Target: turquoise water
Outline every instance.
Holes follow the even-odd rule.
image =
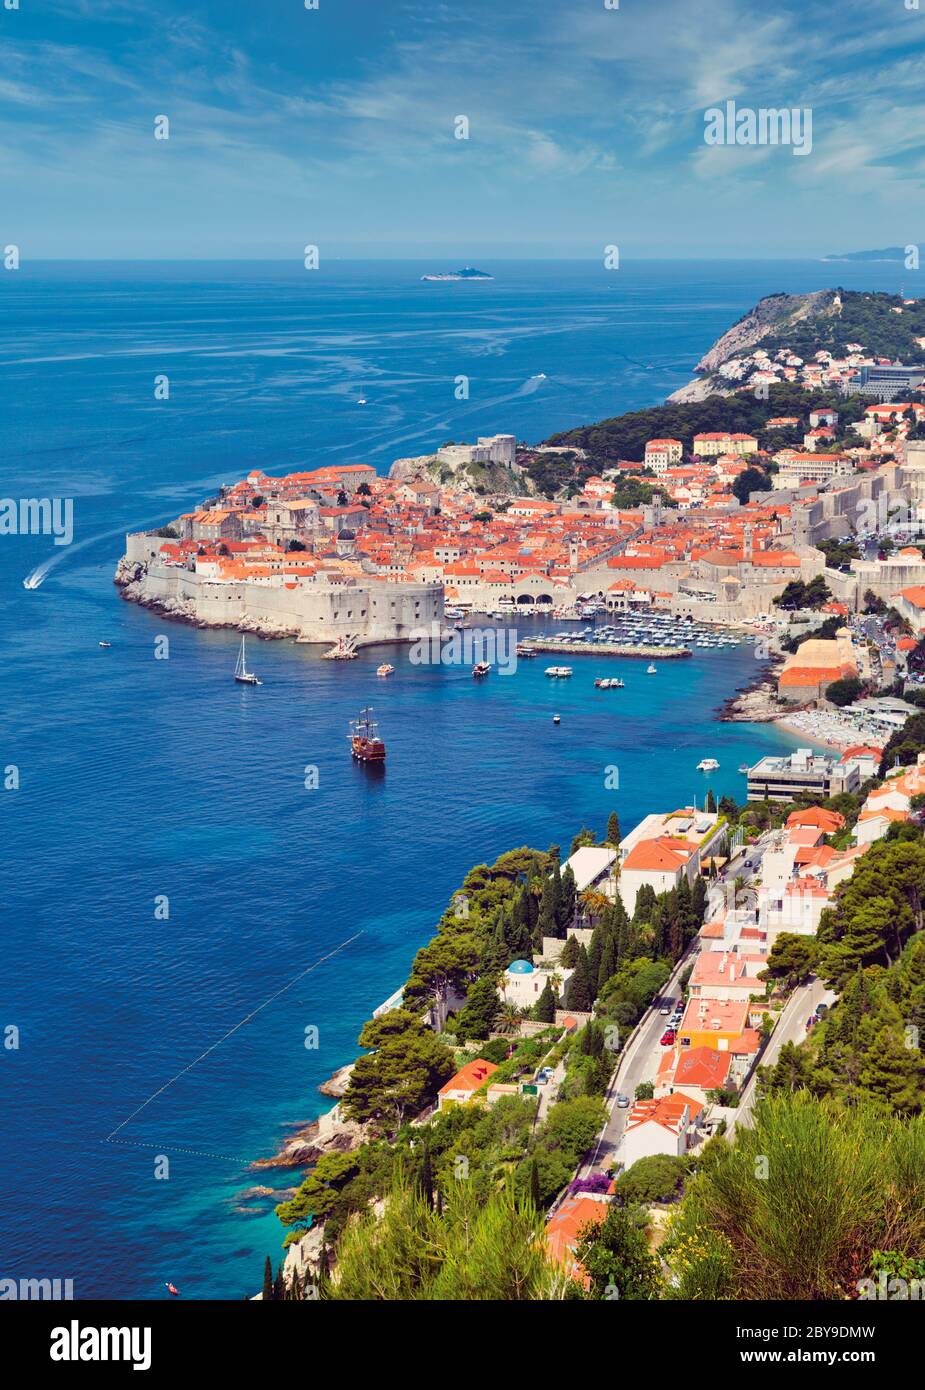
[[[0,638],[4,675],[0,762],[20,768],[21,789],[0,795],[4,851],[0,1024],[21,1029],[19,1051],[4,1051],[2,1153],[7,1199],[0,1214],[3,1277],[73,1277],[77,1296],[161,1296],[169,1278],[189,1297],[238,1297],[258,1284],[264,1253],[278,1251],[281,1232],[267,1200],[241,1198],[242,1189],[266,1179],[245,1166],[326,1105],[316,1085],[353,1054],[359,1025],[398,984],[468,866],[518,844],[567,843],[583,824],[602,832],[613,808],[627,829],[647,811],[704,797],[703,756],[721,760],[709,786],[742,795],[738,764],[792,741],[767,728],[713,723],[714,707],[756,672],[749,647],[662,663],[653,678],[640,662],[574,657],[570,683],[544,679],[544,657],[476,684],[465,669],[411,667],[405,649],[374,649],[352,663],[326,663],[308,646],[256,642],[250,656],[265,685],[255,690],[234,684],[235,634],[192,630],[121,602],[111,582],[122,531],[187,509],[215,480],[234,478],[255,464],[274,470],[366,457],[384,468],[396,455],[503,428],[528,438],[658,398],[686,378],[697,355],[761,293],[822,283],[818,266],[640,267],[615,281],[586,266],[510,266],[492,286],[419,286],[420,266],[337,267],[317,282],[286,267],[38,267],[4,290],[0,431],[8,494],[75,497],[75,545],[56,550],[45,537],[0,540]],[[375,706],[389,750],[383,774],[351,764],[346,723],[367,700]],[[456,414],[451,379],[468,368],[478,388]],[[23,590],[22,576],[50,557],[55,562],[39,590]],[[171,375],[171,402],[153,402],[154,373]],[[592,680],[620,673],[626,689],[599,692]],[[168,635],[170,659],[155,660],[155,638]],[[317,1052],[303,1046],[309,1024],[321,1030]],[[619,767],[619,791],[604,788],[607,766]],[[170,1158],[169,1180],[154,1176],[159,1154]],[[377,682],[375,666],[387,658],[397,672]],[[318,767],[318,787],[305,788],[305,767]],[[878,284],[887,267],[869,267],[865,283]]]

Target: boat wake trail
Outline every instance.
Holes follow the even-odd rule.
[[[371,455],[376,455],[388,449],[429,434],[445,433],[462,419],[476,412],[485,412],[515,401],[540,389],[547,381],[546,374],[540,373],[528,378],[513,390],[489,399],[481,399],[450,413],[444,412],[434,413],[424,419],[423,423],[415,429],[383,439],[381,433],[368,436],[363,446]],[[333,453],[357,447],[355,440],[330,447],[328,452]]]
[[[124,524],[63,548],[30,572],[22,581],[24,589],[32,590],[38,588],[53,569],[57,568],[68,556],[115,536],[124,536],[129,528]],[[216,478],[213,474],[210,478],[195,481],[183,485],[185,492],[197,493],[203,488],[212,488],[222,481],[221,477]],[[134,529],[147,530],[164,525],[175,518],[175,513],[169,517],[162,516],[153,521],[134,525]]]
[[[102,540],[125,534],[125,527],[121,526],[113,529],[64,548],[31,571],[23,580],[23,587],[30,590],[38,588],[43,582],[49,573],[59,565],[65,558]]]

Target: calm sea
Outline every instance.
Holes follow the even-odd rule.
[[[235,634],[193,631],[121,602],[111,580],[124,530],[164,520],[255,465],[276,473],[336,461],[371,461],[384,470],[394,458],[497,430],[528,438],[658,401],[688,378],[700,353],[762,294],[832,284],[898,289],[898,268],[745,263],[641,264],[610,273],[584,263],[496,263],[494,283],[423,285],[417,277],[435,264],[328,263],[317,273],[275,264],[45,264],[0,276],[0,433],[5,495],[74,498],[75,543],[57,548],[45,537],[0,538],[0,649],[3,665],[0,765],[19,768],[20,788],[0,793],[3,845],[0,1028],[19,1028],[19,1048],[2,1050],[0,1277],[73,1277],[77,1297],[162,1297],[169,1278],[189,1297],[238,1297],[258,1286],[264,1253],[278,1254],[281,1230],[245,1165],[325,1106],[317,1084],[354,1054],[359,1026],[397,985],[468,866],[518,844],[567,844],[581,825],[603,832],[611,808],[627,829],[648,810],[704,797],[703,756],[721,760],[710,786],[742,795],[738,764],[787,741],[769,728],[714,724],[712,710],[755,671],[749,648],[699,653],[647,677],[642,663],[580,661],[568,686],[544,680],[542,659],[478,684],[462,669],[411,667],[405,649],[378,649],[349,664],[325,663],[306,645],[253,643],[259,690],[234,685]],[[346,721],[370,699],[389,747],[383,776],[351,765]],[[595,692],[594,674],[622,674],[625,690]],[[51,559],[42,587],[25,591],[22,577]],[[375,665],[387,658],[398,668],[389,682],[376,682]],[[169,401],[154,400],[154,377],[169,377]],[[454,399],[457,376],[470,378],[469,400]],[[609,765],[619,767],[620,790],[604,788]],[[169,637],[169,660],[154,659],[160,636]],[[318,1050],[304,1047],[308,1026],[319,1028]]]

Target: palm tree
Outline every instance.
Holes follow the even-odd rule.
[[[518,1007],[509,1001],[504,1001],[500,1007],[494,1025],[496,1031],[506,1035],[512,1034],[519,1031],[521,1019],[521,1013]]]
[[[580,895],[580,900],[583,912],[592,923],[600,919],[610,906],[610,899],[603,893],[595,889],[586,889]]]

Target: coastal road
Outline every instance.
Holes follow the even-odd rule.
[[[821,1002],[831,1006],[837,997],[835,992],[827,988],[821,980],[813,977],[807,984],[797,987],[781,1014],[760,1064],[763,1068],[775,1064],[784,1045],[789,1042],[798,1044],[806,1037],[808,1021]],[[732,1135],[738,1125],[747,1125],[751,1123],[757,1088],[757,1067],[746,1085],[738,1107],[730,1118],[726,1132]]]
[[[614,1160],[630,1110],[617,1107],[616,1096],[624,1093],[633,1103],[636,1087],[644,1081],[654,1081],[663,1051],[658,1041],[668,1025],[668,1019],[659,1013],[658,999],[644,1015],[623,1054],[605,1099],[610,1114],[595,1148],[581,1170],[580,1177],[596,1171],[606,1171]],[[695,940],[686,955],[682,957],[669,980],[660,992],[660,998],[680,998],[679,979],[695,961],[700,949],[699,940]]]

